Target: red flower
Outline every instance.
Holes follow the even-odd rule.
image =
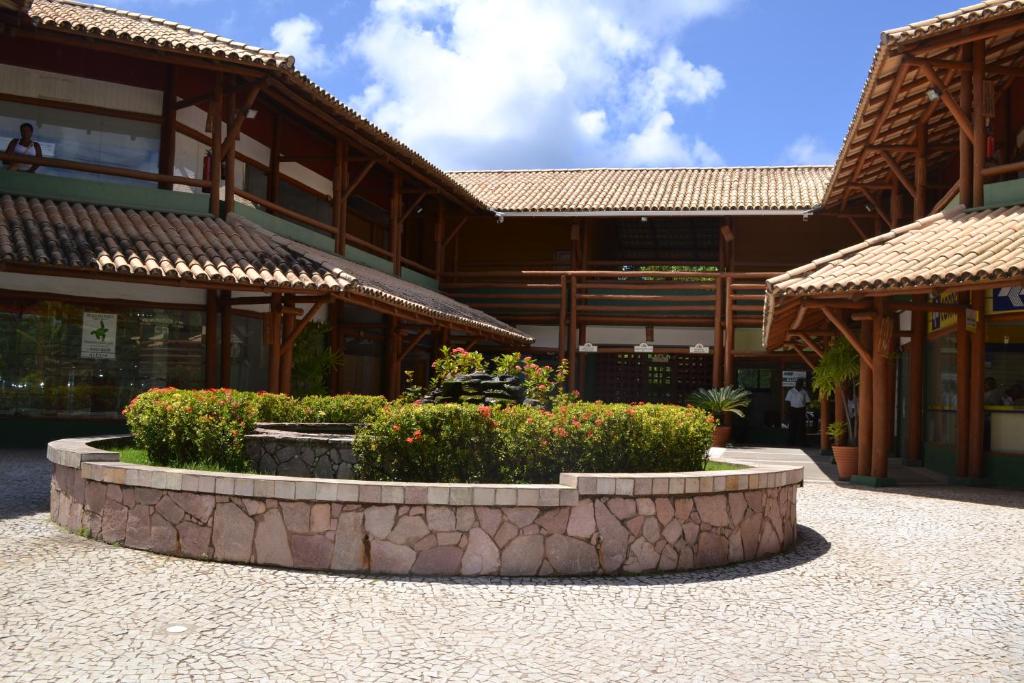
[[[392,430],[393,432],[397,432],[400,431],[400,425],[398,424],[393,424],[392,426]]]
[[[482,405],[477,408],[479,413],[486,417],[491,417],[492,410],[490,406]]]
[[[451,353],[454,355],[465,355],[468,353],[467,352],[464,348],[460,347],[455,347],[457,348],[452,349]]]
[[[410,444],[414,442],[414,439],[411,437],[406,437],[405,441]]]

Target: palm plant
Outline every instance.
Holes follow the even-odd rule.
[[[823,354],[814,370],[812,382],[812,389],[828,398],[835,394],[839,403],[845,403],[845,387],[852,386],[854,393],[853,398],[856,398],[856,382],[859,378],[860,366],[860,359],[858,353],[846,339],[839,336]],[[852,438],[856,433],[855,425],[851,423],[849,433]],[[835,444],[839,444],[843,438],[843,434],[834,437]]]
[[[692,404],[709,412],[719,418],[728,412],[741,418],[745,416],[744,409],[750,405],[751,399],[750,392],[742,387],[731,386],[714,388],[700,389],[691,394],[688,401]]]

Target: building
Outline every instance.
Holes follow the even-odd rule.
[[[764,333],[766,348],[791,347],[813,356],[836,334],[847,338],[861,358],[858,434],[859,474],[868,481],[885,482],[888,458],[895,454],[961,481],[1024,486],[1024,375],[1021,362],[1024,337],[1024,304],[1021,287],[1024,253],[1024,70],[1019,66],[1024,48],[1024,7],[1020,3],[988,1],[883,34],[866,85],[820,210],[862,222],[870,216],[885,223],[886,231],[769,280]]]

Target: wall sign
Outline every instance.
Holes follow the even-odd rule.
[[[596,353],[598,350],[598,345],[588,342],[578,346],[578,351],[582,353]]]
[[[795,387],[797,380],[806,380],[807,372],[800,370],[784,370],[782,373],[782,384],[783,388],[788,388]]]
[[[991,291],[990,312],[996,314],[1020,311],[1024,311],[1024,287],[1017,286],[1015,287],[1006,287],[995,289]]]
[[[689,354],[709,354],[712,350],[707,346],[699,343],[689,347]]]
[[[107,313],[83,312],[81,353],[81,357],[87,359],[116,359],[116,342],[117,314]]]
[[[633,347],[635,353],[653,353],[654,347],[651,343],[643,342]]]

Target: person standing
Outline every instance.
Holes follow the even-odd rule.
[[[20,137],[11,139],[6,149],[6,153],[20,156],[41,158],[43,155],[39,143],[33,140],[34,128],[31,124],[26,122],[21,124],[20,129]],[[35,173],[39,166],[26,163],[10,162],[5,162],[9,170]]]
[[[809,394],[804,387],[804,379],[798,379],[794,387],[790,388],[785,397],[787,407],[789,445],[802,448],[805,444],[806,438],[806,407],[811,398]]]

